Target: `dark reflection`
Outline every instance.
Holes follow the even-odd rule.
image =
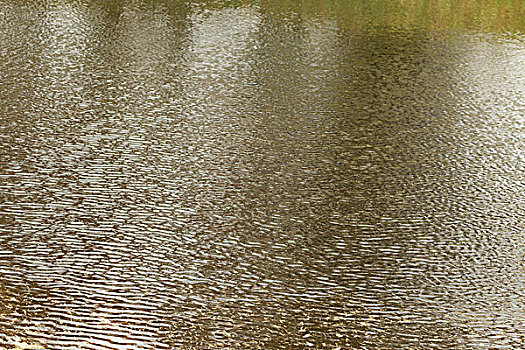
[[[37,346],[51,349],[272,348],[279,349],[518,348],[524,341],[522,281],[523,151],[523,36],[487,31],[495,29],[488,13],[466,4],[468,24],[448,23],[446,2],[417,2],[402,18],[375,2],[352,2],[311,5],[267,2],[254,5],[155,1],[0,2],[0,128],[0,347]],[[502,21],[506,12],[521,13],[522,7],[509,0],[492,9]],[[511,16],[500,27],[519,33],[520,22]],[[443,17],[427,17],[432,26],[418,16],[434,13]]]

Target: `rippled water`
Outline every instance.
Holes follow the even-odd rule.
[[[375,8],[328,9],[287,6],[271,2],[244,5],[161,1],[0,1],[0,348],[99,349],[518,349],[525,345],[525,43],[522,2],[509,0],[484,11],[463,7],[443,13],[431,8],[423,19],[417,11],[391,18]]]

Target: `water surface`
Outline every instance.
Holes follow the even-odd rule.
[[[49,349],[515,349],[525,345],[525,35],[525,9],[521,1],[495,1],[478,4],[463,0],[405,1],[228,2],[118,1],[0,1],[0,348],[36,346]]]

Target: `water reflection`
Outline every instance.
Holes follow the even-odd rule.
[[[386,11],[353,3],[345,10],[323,9],[269,2],[244,6],[153,1],[38,2],[26,1],[16,5],[0,1],[0,128],[0,346],[10,348],[20,342],[51,349],[272,348],[356,349],[361,348],[516,348],[525,342],[523,282],[523,183],[524,40],[513,17],[501,26],[516,29],[513,34],[468,29],[489,16],[482,11],[465,27],[429,18],[448,27],[427,26],[415,20],[426,9],[416,0],[408,18],[389,17]],[[495,13],[522,13],[521,7],[510,1]]]

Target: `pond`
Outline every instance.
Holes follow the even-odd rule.
[[[525,3],[520,0],[483,1],[451,0],[291,1],[45,0],[0,1],[0,348],[92,349],[517,349],[525,343]]]

